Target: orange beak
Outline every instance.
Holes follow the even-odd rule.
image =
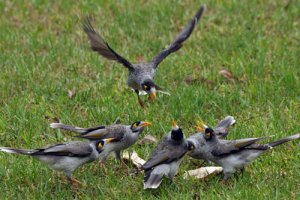
[[[151,126],[153,124],[149,122],[144,121],[146,122],[142,122],[142,127]]]
[[[154,101],[156,98],[156,92],[151,92],[149,95],[149,99],[150,101]]]
[[[109,143],[114,140],[116,139],[114,138],[107,138],[105,139],[107,143]]]
[[[195,127],[198,131],[203,132],[205,129],[205,125],[201,119],[197,121],[197,125]]]
[[[177,126],[176,122],[173,118],[172,123],[173,128],[176,128]]]

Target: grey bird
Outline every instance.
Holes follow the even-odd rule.
[[[203,149],[206,143],[206,139],[205,141],[201,132],[199,132],[190,136],[190,137],[186,139],[193,144],[195,148],[191,151],[188,152],[188,155],[194,158],[200,159],[209,162],[209,160],[207,160],[205,155],[203,155],[204,153]],[[225,118],[221,120],[213,130],[215,135],[219,138],[224,138],[228,135],[228,131],[231,125],[235,124],[236,120],[231,116],[226,116]],[[204,122],[200,121],[200,127],[196,126],[197,129],[203,131],[202,124]]]
[[[230,127],[231,126],[235,124],[236,123],[236,119],[235,121],[234,117],[230,116],[226,116],[223,120],[220,121],[214,129],[215,134],[219,137],[217,138],[225,138],[228,134],[228,130]]]
[[[121,151],[128,148],[132,145],[137,141],[139,136],[143,131],[146,126],[150,126],[152,124],[149,122],[143,121],[134,122],[132,125],[123,125],[119,124],[111,125],[101,126],[90,128],[84,128],[76,127],[71,125],[67,125],[60,123],[54,123],[50,124],[50,127],[55,128],[63,129],[79,133],[76,137],[92,140],[99,140],[107,138],[114,138],[114,140],[108,144],[101,154],[100,158],[104,163],[107,157],[111,152],[115,152],[117,160],[121,160]]]
[[[207,160],[211,161],[223,167],[224,182],[230,177],[234,174],[237,169],[243,170],[246,165],[249,164],[263,153],[268,150],[274,147],[292,140],[298,139],[300,136],[300,134],[297,134],[283,138],[279,140],[265,144],[257,144],[257,142],[268,137],[254,138],[247,138],[235,140],[223,140],[218,138],[212,129],[201,122],[199,122],[199,127],[202,127],[203,134],[198,139],[200,145],[194,144],[193,141],[189,141],[197,148],[198,152],[202,151],[201,154],[201,158],[203,157]],[[191,154],[192,158],[198,158],[198,156]]]
[[[87,35],[91,46],[92,50],[98,52],[102,56],[107,59],[114,60],[121,64],[129,70],[128,79],[127,85],[134,90],[138,96],[138,100],[141,106],[145,105],[144,104],[139,95],[140,92],[149,94],[149,100],[153,102],[156,98],[156,91],[164,93],[161,88],[155,84],[153,80],[158,66],[168,55],[178,50],[182,47],[183,42],[188,39],[202,15],[206,7],[205,4],[203,7],[202,5],[193,18],[187,25],[179,34],[168,47],[163,50],[157,55],[148,63],[141,63],[133,64],[113,50],[105,40],[95,31],[88,18],[85,18],[83,24],[83,28]]]
[[[74,141],[48,146],[44,148],[34,149],[20,149],[5,147],[0,147],[0,151],[4,152],[11,153],[26,155],[31,156],[40,161],[46,164],[54,170],[64,172],[70,181],[72,185],[77,185],[81,183],[75,179],[72,175],[75,170],[80,166],[87,163],[94,161],[98,158],[105,148],[106,145],[114,139],[112,138],[101,139],[103,140],[85,142],[79,141]]]
[[[162,181],[163,176],[167,176],[172,180],[176,174],[178,170],[180,164],[183,158],[187,151],[193,149],[193,146],[188,143],[185,139],[184,133],[183,133],[181,128],[178,127],[173,120],[173,128],[168,134],[158,145],[155,149],[150,157],[147,161],[142,167],[145,173],[144,178],[144,190],[149,188],[153,189],[158,188]]]

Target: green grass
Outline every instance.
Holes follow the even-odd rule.
[[[246,137],[254,137],[274,134],[276,139],[299,132],[300,109],[300,47],[299,43],[300,27],[299,1],[219,1],[215,0],[202,2],[192,0],[163,2],[159,1],[114,1],[110,2],[56,1],[33,1],[0,1],[0,61],[0,146],[35,148],[59,142],[72,140],[72,136],[49,128],[50,121],[46,116],[59,118],[62,122],[85,127],[112,123],[118,118],[124,123],[129,124],[136,120],[148,120],[155,124],[144,132],[161,138],[171,129],[171,119],[175,118],[187,136],[195,132],[193,125],[198,116],[212,126],[226,115],[236,116],[237,124],[231,131],[230,139]],[[37,161],[24,156],[0,153],[0,199],[43,199],[47,198],[64,199],[74,198],[141,199],[203,199],[298,199],[300,194],[300,144],[299,140],[268,151],[247,168],[244,175],[233,177],[225,187],[220,182],[221,176],[210,177],[204,180],[183,180],[183,172],[198,167],[185,158],[173,183],[166,178],[159,189],[152,191],[143,191],[143,175],[130,176],[131,170],[120,166],[112,159],[108,161],[106,171],[98,167],[96,162],[79,168],[74,175],[87,186],[75,193],[69,186],[63,176],[56,173]],[[207,3],[208,10],[190,38],[181,50],[173,54],[161,63],[155,80],[162,87],[171,92],[171,96],[159,95],[157,102],[143,110],[138,106],[136,97],[126,85],[127,72],[121,65],[103,59],[89,49],[87,38],[82,30],[80,22],[83,16],[90,15],[95,18],[93,23],[115,50],[133,62],[140,60],[149,60],[171,41],[192,16],[201,3]],[[137,144],[130,149],[135,150],[145,159],[149,156],[155,145],[142,146]],[[229,81],[218,74],[221,69],[229,70],[236,77],[236,81]],[[193,84],[186,84],[185,79],[189,76],[203,79]],[[76,90],[76,96],[70,100],[67,94],[67,90]]]

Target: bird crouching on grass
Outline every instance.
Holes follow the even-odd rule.
[[[206,156],[202,154],[205,152],[204,149],[203,149],[206,143],[206,141],[204,138],[202,133],[201,132],[191,135],[188,139],[187,137],[187,141],[191,142],[195,147],[193,150],[188,152],[188,155],[194,158],[203,160],[207,161],[206,158]],[[237,121],[231,116],[226,116],[225,118],[221,120],[213,130],[215,134],[218,138],[225,138],[228,134],[229,128]],[[198,127],[197,127],[198,129],[200,128]],[[202,130],[202,128],[199,129]]]
[[[198,128],[202,133],[201,143],[203,145],[195,145],[195,149],[199,152],[201,152],[201,157],[204,157],[204,159],[215,163],[223,167],[224,182],[230,177],[234,174],[237,169],[243,170],[245,166],[249,164],[257,158],[263,153],[268,150],[276,146],[299,138],[300,134],[297,134],[286,137],[273,142],[271,142],[264,144],[258,144],[256,143],[268,137],[252,138],[247,138],[235,140],[226,140],[218,139],[213,129],[207,126],[203,122],[199,122]],[[196,154],[189,155],[194,158],[199,158]]]
[[[147,161],[142,167],[145,173],[144,178],[144,189],[149,189],[147,188],[155,189],[159,187],[162,181],[163,176],[166,176],[172,180],[176,174],[178,170],[180,164],[183,158],[187,151],[191,150],[195,147],[187,142],[181,128],[179,128],[173,120],[173,128],[168,134],[158,145],[153,152],[150,157]]]
[[[82,165],[96,160],[104,150],[105,146],[113,140],[113,138],[107,138],[102,140],[85,142],[79,141],[73,141],[54,145],[43,148],[35,149],[21,149],[6,147],[0,147],[0,151],[8,153],[20,154],[25,155],[31,156],[36,159],[46,164],[54,170],[64,172],[70,181],[72,185],[77,186],[81,183],[74,178],[73,177],[73,173],[78,167]]]
[[[139,136],[143,131],[145,127],[152,125],[150,122],[142,121],[137,121],[130,125],[124,125],[118,124],[101,126],[89,128],[84,128],[76,127],[71,125],[67,125],[60,123],[51,123],[49,127],[62,129],[72,131],[80,134],[75,136],[77,137],[92,140],[99,140],[107,138],[114,138],[114,140],[108,144],[102,153],[100,158],[104,163],[107,157],[111,152],[115,152],[117,159],[121,161],[121,151],[128,148],[133,145],[137,141]]]
[[[179,34],[168,47],[163,50],[148,63],[141,63],[133,64],[113,50],[105,40],[95,31],[88,18],[85,18],[83,24],[83,28],[89,39],[92,50],[98,52],[102,56],[108,59],[116,61],[121,64],[129,70],[128,79],[127,83],[129,87],[133,89],[137,94],[139,103],[143,108],[144,104],[140,98],[139,93],[145,93],[149,94],[149,100],[153,102],[156,98],[156,92],[162,92],[164,93],[160,87],[154,83],[154,78],[158,65],[170,54],[177,51],[181,48],[184,41],[188,39],[202,15],[205,10],[206,6],[201,6],[193,18],[187,25]]]

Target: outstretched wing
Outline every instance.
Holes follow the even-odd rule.
[[[97,51],[100,55],[108,59],[117,61],[118,62],[122,64],[127,68],[131,70],[133,70],[134,69],[132,64],[127,60],[123,57],[114,51],[108,44],[94,29],[91,24],[89,19],[86,17],[83,22],[83,28],[86,33],[87,34],[90,41],[90,44],[93,51]]]
[[[89,142],[73,141],[72,142],[64,143],[51,146],[47,148],[41,149],[37,149],[37,151],[31,155],[47,155],[60,156],[79,157],[83,157],[88,156],[92,153],[93,149],[92,148],[89,144]]]
[[[178,50],[182,47],[182,43],[189,38],[196,25],[200,19],[206,7],[204,4],[203,6],[201,6],[194,17],[188,24],[179,34],[173,42],[165,49],[158,54],[152,61],[154,68],[158,68],[157,67],[161,61],[167,57],[170,54]]]
[[[229,127],[235,123],[237,121],[231,116],[226,116],[223,120],[222,119],[214,129],[215,134],[218,135],[219,138],[223,138],[227,136],[228,135],[228,131]]]

